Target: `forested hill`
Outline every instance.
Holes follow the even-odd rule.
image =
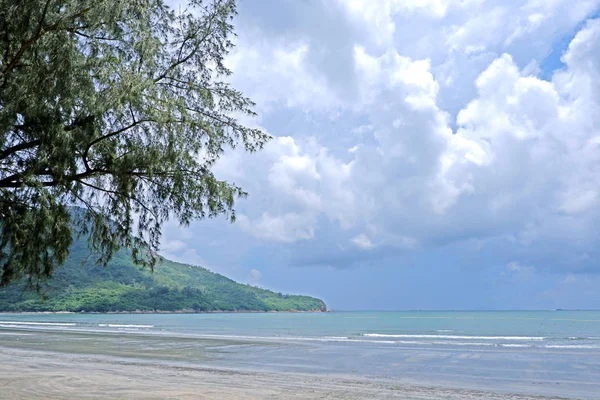
[[[155,311],[193,311],[197,312],[220,311],[326,311],[325,302],[318,299],[306,296],[286,295],[239,283],[203,268],[164,260],[157,265],[153,273],[147,269],[135,266],[126,251],[117,252],[111,262],[105,267],[94,265],[94,258],[90,256],[85,240],[78,240],[73,243],[69,257],[64,265],[55,270],[53,279],[48,281],[44,300],[40,295],[25,288],[24,282],[18,282],[4,288],[0,288],[0,311],[72,311],[76,312]]]

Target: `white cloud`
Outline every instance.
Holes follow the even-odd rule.
[[[518,262],[514,261],[507,264],[505,271],[501,273],[501,277],[508,279],[511,283],[516,284],[521,284],[526,283],[531,280],[534,276],[535,270],[532,266],[524,265]]]
[[[187,247],[186,243],[180,240],[170,240],[166,239],[168,240],[162,240],[161,242],[160,251],[163,252],[177,252]]]
[[[171,251],[161,251],[161,255],[165,257],[166,259],[177,262],[184,263],[214,270],[211,266],[207,264],[203,257],[198,254],[197,250],[194,249],[187,246]]]
[[[580,214],[589,211],[597,206],[597,191],[593,190],[582,190],[577,192],[568,191],[561,194],[560,204],[559,209],[568,214]]]
[[[307,64],[308,50],[307,44],[302,42],[266,43],[260,44],[254,47],[241,41],[236,49],[227,59],[226,66],[236,72],[233,78],[237,88],[252,92],[252,99],[264,110],[269,110],[275,107],[297,107],[311,109],[318,107],[323,108],[334,108],[339,101],[336,94],[328,89],[326,78],[310,71]]]
[[[261,286],[262,284],[261,279],[262,281],[262,274],[259,270],[255,269],[251,269],[249,272],[248,282],[250,285],[257,286]]]
[[[275,215],[265,212],[260,217],[253,221],[243,214],[238,217],[239,225],[245,231],[259,238],[287,243],[303,240],[312,239],[316,230],[315,221],[309,216],[290,212],[279,215]]]
[[[351,242],[358,247],[366,250],[371,249],[375,247],[375,243],[374,245],[369,238],[369,237],[364,234],[361,234],[356,236],[351,239]]]
[[[259,154],[248,155],[236,150],[225,155],[215,168],[219,177],[237,182],[251,194],[248,200],[241,202],[237,228],[260,241],[290,244],[327,242],[332,244],[322,253],[361,252],[370,254],[392,248],[399,252],[471,240],[483,248],[487,240],[497,239],[528,246],[526,252],[543,252],[541,244],[556,241],[577,247],[582,253],[600,238],[594,231],[600,219],[597,209],[600,172],[600,21],[592,21],[582,27],[561,59],[567,66],[546,81],[537,76],[554,41],[571,30],[600,5],[599,1],[534,0],[497,2],[482,0],[458,1],[339,1],[312,8],[293,3],[289,24],[265,17],[256,26],[245,20],[237,48],[227,62],[234,71],[234,84],[258,103],[261,121],[275,137]],[[328,36],[319,27],[300,23],[298,13],[307,21],[312,14],[320,24],[332,28]]]
[[[557,213],[588,217],[596,202],[600,163],[596,148],[600,134],[596,113],[583,113],[597,108],[597,100],[587,87],[597,73],[595,41],[600,24],[594,21],[577,35],[564,57],[568,67],[549,82],[524,73],[509,54],[498,56],[475,80],[476,96],[457,113],[457,132],[452,132],[450,116],[438,106],[439,85],[433,76],[430,60],[414,60],[390,50],[378,56],[371,55],[361,47],[355,47],[356,76],[361,101],[347,103],[342,116],[362,115],[366,122],[353,129],[361,131],[361,139],[340,159],[315,136],[310,138],[277,137],[255,161],[241,161],[246,179],[268,194],[263,201],[248,205],[239,226],[258,238],[288,243],[319,238],[319,222],[322,218],[339,223],[340,233],[361,249],[374,248],[376,243],[391,243],[393,238],[410,238],[403,247],[468,239],[483,239],[500,235],[527,237],[529,244],[548,234],[542,226],[552,225],[553,236],[580,236],[594,220],[561,220]],[[352,230],[371,227],[369,236],[351,232]],[[561,225],[569,228],[556,232]]]

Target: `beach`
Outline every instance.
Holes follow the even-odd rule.
[[[343,399],[572,399],[596,400],[600,391],[600,312],[333,312],[329,313],[201,314],[58,314],[0,315],[0,398],[15,399]]]
[[[197,367],[183,367],[148,361],[128,361],[116,358],[27,350],[5,349],[0,349],[0,386],[3,398],[10,399],[209,399],[360,399],[465,399],[469,400],[490,399],[532,400],[537,399],[560,399],[556,397],[542,397],[449,388],[403,385],[367,379],[355,379],[307,374],[253,372]]]

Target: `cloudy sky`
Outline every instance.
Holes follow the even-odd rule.
[[[234,73],[232,83],[257,103],[258,117],[245,123],[261,127],[275,137],[261,153],[228,152],[214,169],[218,176],[244,186],[250,197],[237,203],[238,219],[232,226],[224,218],[196,223],[185,229],[170,223],[164,231],[162,254],[175,260],[202,265],[237,280],[284,292],[311,294],[324,299],[332,309],[511,309],[600,308],[600,0],[240,0],[236,46],[227,61]]]

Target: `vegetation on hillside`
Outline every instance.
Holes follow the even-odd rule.
[[[198,312],[221,311],[325,311],[325,305],[321,300],[306,296],[285,295],[256,287],[239,283],[203,268],[161,259],[154,272],[144,267],[135,265],[126,251],[118,251],[106,267],[95,265],[93,257],[89,257],[89,251],[84,240],[80,239],[74,242],[69,256],[63,266],[56,270],[53,278],[47,282],[44,300],[36,291],[25,290],[26,281],[17,282],[0,289],[0,311],[71,311],[75,312],[158,311],[193,311]]]

